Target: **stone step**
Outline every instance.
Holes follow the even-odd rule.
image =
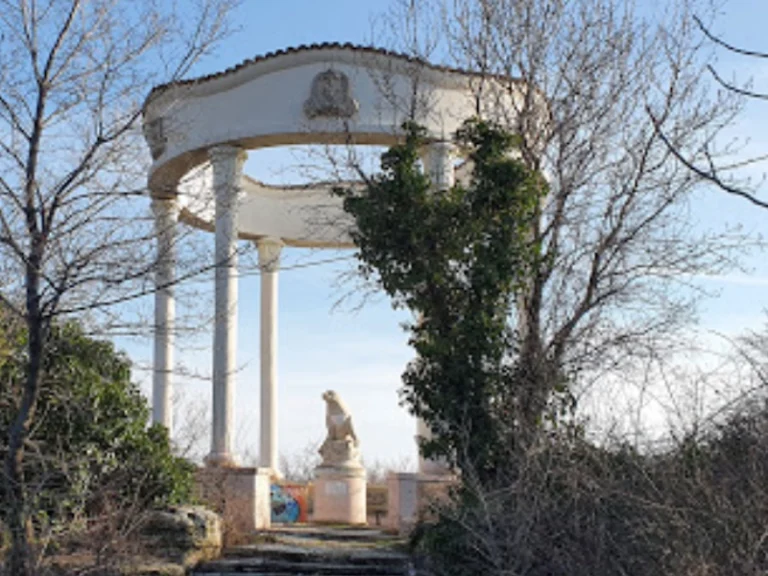
[[[330,576],[356,576],[360,575],[377,576],[401,576],[408,573],[409,561],[408,557],[402,553],[366,549],[358,550],[326,548],[309,550],[281,544],[269,544],[250,547],[246,546],[228,550],[225,557],[198,565],[193,574],[228,574],[232,573],[263,574],[306,574]]]
[[[257,558],[293,562],[339,563],[364,566],[371,565],[401,565],[408,562],[408,556],[400,552],[367,548],[356,549],[347,547],[341,548],[329,546],[299,547],[290,542],[275,544],[264,544],[241,546],[229,549],[226,551],[223,559],[232,560]]]
[[[233,547],[226,550],[222,558],[200,564],[190,573],[202,576],[231,576],[245,574],[267,576],[313,575],[318,576],[405,576],[413,573],[408,555],[403,553],[403,540],[377,530],[357,527],[297,526],[284,526],[260,533],[256,538],[261,542]]]
[[[305,538],[323,540],[365,542],[395,542],[402,541],[402,537],[395,535],[386,533],[380,530],[372,528],[337,527],[324,527],[293,525],[273,525],[273,527],[264,533],[278,537]]]
[[[255,572],[242,571],[242,570],[227,572],[206,573],[205,576],[239,576],[243,574],[248,574],[251,576],[285,576],[289,575],[298,576],[370,576],[369,572],[341,573],[323,573],[309,572],[299,567],[296,570],[288,573],[282,572],[265,572],[261,571]],[[410,574],[407,572],[392,572],[389,576],[404,576]],[[198,572],[194,571],[190,575],[198,574]]]
[[[360,565],[325,562],[287,562],[275,561],[267,559],[254,558],[252,559],[233,559],[210,562],[196,567],[192,574],[211,576],[229,574],[276,575],[353,576],[404,576],[408,574],[408,565]]]
[[[200,568],[209,571],[208,567],[244,565],[275,566],[301,565],[322,566],[326,565],[335,566],[344,566],[359,569],[388,570],[399,569],[408,564],[408,558],[392,557],[353,557],[337,555],[329,556],[301,554],[260,554],[249,556],[228,556],[202,564]]]

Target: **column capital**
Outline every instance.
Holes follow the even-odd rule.
[[[171,217],[177,219],[180,209],[178,201],[176,197],[157,198],[153,197],[150,204],[153,213],[157,219]]]
[[[259,265],[263,272],[275,272],[279,267],[279,262],[282,249],[285,244],[280,238],[268,236],[265,236],[255,241],[259,254]]]
[[[281,238],[272,236],[264,236],[254,241],[261,254],[262,251],[275,251],[279,253],[284,246],[285,246],[285,242]]]
[[[429,143],[425,145],[422,149],[426,152],[441,152],[444,154],[453,154],[457,151],[457,147],[452,141],[448,140],[437,140]]]
[[[247,159],[247,151],[239,146],[231,144],[221,144],[210,147],[207,151],[210,159],[213,163],[223,162],[234,159],[241,164]]]

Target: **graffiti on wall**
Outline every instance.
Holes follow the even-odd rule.
[[[307,486],[298,484],[272,484],[270,488],[271,504],[271,521],[275,523],[306,523],[308,520],[308,490]]]

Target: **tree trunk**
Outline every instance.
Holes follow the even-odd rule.
[[[31,522],[27,508],[26,488],[24,478],[24,446],[32,423],[37,402],[42,363],[44,341],[46,333],[45,322],[41,314],[39,293],[40,273],[40,241],[33,244],[33,255],[29,260],[27,267],[27,293],[28,363],[27,376],[17,414],[9,431],[5,470],[6,491],[9,496],[10,506],[7,514],[8,528],[11,533],[11,546],[8,562],[8,573],[14,576],[33,576],[34,570],[30,545],[33,534]]]

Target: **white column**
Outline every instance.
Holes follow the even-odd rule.
[[[417,444],[418,452],[418,472],[424,474],[429,474],[429,465],[430,461],[423,456],[420,446],[422,440],[428,441],[432,439],[432,435],[430,430],[423,418],[417,416],[416,421],[416,435],[415,439]]]
[[[455,179],[454,159],[455,151],[455,147],[451,142],[443,141],[438,141],[425,146],[422,152],[422,159],[426,172],[429,176],[436,191],[444,191],[449,189],[454,185]]]
[[[224,467],[237,465],[232,449],[234,426],[234,400],[236,377],[237,315],[238,284],[237,279],[237,211],[241,186],[242,168],[246,155],[239,147],[225,145],[212,148],[209,153],[213,171],[213,184],[215,196],[215,316],[213,351],[213,415],[211,452],[206,459],[207,465]]]
[[[455,147],[451,142],[443,141],[438,141],[425,146],[422,152],[422,159],[426,172],[429,176],[435,191],[445,191],[451,188],[455,182],[455,170],[454,165]],[[430,475],[442,475],[450,472],[444,459],[430,459],[424,458],[419,447],[419,473]],[[430,428],[423,419],[417,418],[416,426],[417,430],[416,439],[418,447],[420,437],[430,441],[433,436]]]
[[[419,447],[418,466],[419,473],[424,475],[437,476],[446,475],[452,473],[445,458],[444,457],[428,458],[424,457]],[[416,441],[418,446],[420,446],[421,440],[429,441],[435,438],[430,428],[422,418],[417,418],[417,428]]]
[[[261,277],[260,344],[261,366],[260,433],[260,442],[259,463],[261,467],[270,469],[272,473],[278,473],[277,408],[277,319],[278,273],[281,252],[283,245],[282,241],[276,238],[266,237],[257,241]]]
[[[176,227],[178,216],[178,206],[175,198],[163,199],[152,199],[151,206],[154,214],[157,245],[157,253],[155,275],[155,318],[152,409],[152,422],[164,425],[171,434],[173,425],[172,388],[172,374],[174,359],[173,349],[174,344],[175,302],[174,288],[176,257],[175,249]]]

